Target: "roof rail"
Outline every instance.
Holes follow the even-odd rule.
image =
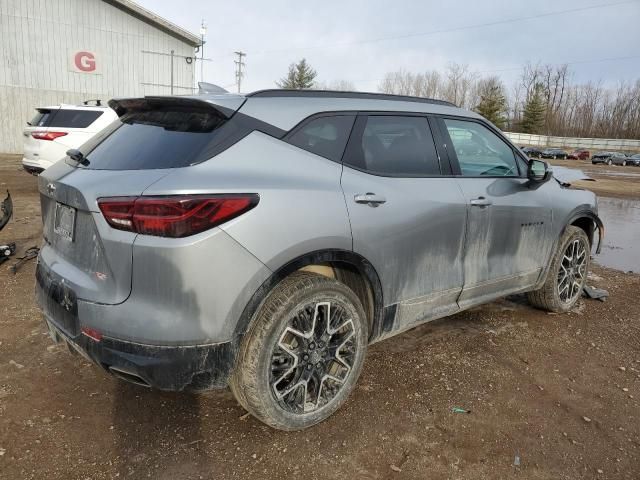
[[[265,89],[246,94],[246,97],[270,98],[277,97],[296,97],[319,98],[343,98],[364,99],[383,100],[400,101],[435,104],[457,107],[454,103],[443,100],[429,98],[389,94],[381,93],[361,92],[305,89],[306,90],[286,89]]]
[[[101,99],[88,99],[83,102],[83,104],[88,106],[90,101],[95,103],[95,106],[99,107],[102,106]]]

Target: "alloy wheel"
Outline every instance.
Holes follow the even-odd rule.
[[[347,309],[336,302],[325,301],[304,306],[289,321],[272,352],[270,375],[270,387],[275,398],[282,408],[292,413],[305,414],[318,410],[332,401],[344,385],[352,370],[356,354],[355,327],[352,319],[348,318]]]
[[[574,239],[568,245],[563,255],[558,274],[557,288],[560,301],[567,304],[574,302],[580,294],[587,272],[587,259],[588,252],[587,248],[580,239]]]

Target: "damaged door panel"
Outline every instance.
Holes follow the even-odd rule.
[[[551,242],[552,213],[549,196],[542,184],[531,190],[519,159],[512,148],[487,127],[479,122],[445,118],[442,123],[449,138],[447,150],[457,174],[456,181],[467,203],[467,232],[464,251],[464,286],[458,302],[462,308],[532,286],[537,282],[549,257]]]
[[[386,307],[393,305],[392,314],[385,322],[383,336],[399,329],[405,329],[422,321],[446,315],[459,309],[456,302],[463,285],[463,269],[462,260],[465,232],[466,205],[454,178],[441,176],[441,166],[427,119],[423,117],[372,115],[358,117],[345,156],[345,166],[341,180],[352,229],[354,251],[368,259],[373,265],[381,280]]]

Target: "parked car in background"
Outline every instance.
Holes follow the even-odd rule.
[[[419,325],[510,294],[526,292],[533,306],[558,313],[570,311],[579,299],[588,273],[593,240],[603,232],[593,192],[569,188],[554,179],[546,161],[529,159],[497,129],[480,115],[439,100],[369,93],[269,90],[246,95],[208,95],[185,97],[150,97],[109,101],[121,119],[38,177],[45,237],[36,270],[36,295],[54,340],[65,343],[120,379],[161,390],[204,390],[229,386],[240,404],[258,419],[278,429],[297,430],[316,424],[336,411],[355,387],[368,345]]]
[[[525,153],[526,156],[530,158],[541,158],[542,152],[543,151],[535,147],[522,147],[521,149],[523,153]]]
[[[93,101],[97,105],[88,105],[89,101],[82,105],[63,105],[36,108],[37,113],[28,123],[23,132],[24,140],[23,168],[29,173],[38,174],[56,162],[64,158],[67,150],[78,148],[97,133],[118,118],[115,112],[106,106],[101,106],[99,101]]]
[[[571,159],[588,160],[590,156],[590,150],[578,149],[570,153],[569,152],[568,158]]]
[[[598,152],[591,157],[592,164],[605,164],[612,165],[612,158],[616,156],[627,156],[618,152],[606,151],[601,151],[603,152]]]
[[[555,148],[549,148],[551,149],[546,149],[542,151],[541,157],[543,158],[552,159],[565,159],[569,158],[567,152],[561,149]]]
[[[631,156],[626,158],[627,165],[629,165],[640,166],[640,152],[639,154],[635,154]]]
[[[613,165],[626,166],[634,163],[631,159],[632,157],[625,155],[627,154],[622,153],[618,153],[610,158]]]

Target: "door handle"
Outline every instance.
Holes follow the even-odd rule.
[[[368,192],[365,194],[356,194],[354,197],[355,202],[361,204],[366,204],[372,207],[376,207],[386,202],[386,198],[384,196],[375,194],[376,193]]]
[[[471,206],[484,207],[486,207],[492,205],[492,201],[482,196],[481,196],[476,199],[471,200],[470,203]]]

